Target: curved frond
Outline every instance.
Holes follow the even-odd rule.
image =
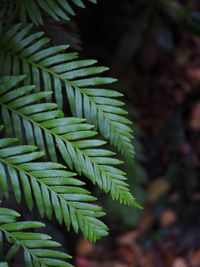
[[[23,69],[23,73],[28,74],[27,84],[30,84],[31,79],[36,86],[35,91],[42,87],[46,90],[50,88],[53,90],[57,104],[62,110],[63,102],[63,93],[67,95],[73,116],[81,117],[85,117],[88,123],[92,123],[100,130],[101,134],[113,144],[124,155],[129,159],[133,157],[134,153],[134,149],[132,143],[132,131],[128,124],[132,123],[124,116],[128,113],[121,107],[125,104],[117,98],[122,95],[114,90],[105,89],[107,84],[114,82],[116,80],[111,78],[98,76],[101,73],[108,69],[105,67],[94,66],[96,60],[76,60],[78,56],[77,53],[67,53],[63,52],[69,47],[64,45],[46,48],[44,48],[49,41],[48,38],[42,37],[42,33],[28,34],[30,30],[30,25],[23,29],[19,24],[1,36],[0,54],[3,68],[2,71],[5,75],[18,75]],[[50,100],[51,96],[46,98]]]
[[[84,0],[27,0],[12,0],[6,1],[8,0],[3,0],[0,6],[2,10],[2,15],[5,16],[5,14],[14,14],[19,16],[21,21],[23,22],[27,22],[27,18],[37,25],[42,25],[43,21],[42,12],[46,13],[55,20],[58,21],[62,19],[63,20],[70,20],[69,15],[75,16],[75,13],[73,9],[73,5],[78,7],[85,8],[84,2],[87,2]],[[96,0],[88,0],[89,2],[96,3]]]
[[[0,188],[7,199],[9,195],[7,172],[16,199],[19,204],[21,201],[21,190],[23,190],[27,205],[30,211],[33,209],[34,200],[35,201],[40,214],[43,217],[45,213],[50,220],[53,213],[60,224],[65,223],[68,229],[72,226],[75,232],[78,232],[79,228],[83,233],[85,238],[89,238],[91,241],[95,241],[101,237],[107,235],[107,226],[96,217],[104,215],[99,206],[87,202],[90,202],[96,200],[89,192],[81,187],[84,183],[78,179],[74,178],[75,174],[65,170],[63,165],[51,162],[33,162],[33,161],[42,157],[45,153],[36,151],[37,147],[28,145],[24,146],[7,146],[15,142],[17,139],[9,138],[0,139]]]
[[[126,181],[125,173],[113,166],[117,165],[121,163],[118,159],[111,157],[114,153],[105,149],[99,149],[105,142],[101,140],[90,138],[95,136],[98,133],[90,129],[94,126],[84,123],[84,119],[80,118],[63,118],[62,112],[56,109],[57,105],[52,103],[41,103],[34,104],[36,102],[52,93],[47,91],[32,93],[34,86],[25,86],[13,89],[14,80],[17,83],[25,77],[23,76],[16,77],[8,76],[0,79],[0,100],[1,112],[7,133],[11,136],[15,136],[21,140],[23,139],[22,133],[24,128],[28,144],[39,146],[42,151],[47,150],[52,160],[56,162],[56,149],[58,149],[64,160],[71,169],[75,168],[79,175],[83,174],[91,180],[95,185],[95,183],[106,192],[110,192],[113,199],[119,199],[121,203],[136,206],[135,200],[128,189]]]
[[[9,249],[5,256],[4,260],[9,262],[14,255],[18,252],[21,247],[24,251],[24,262],[27,267],[42,266],[42,267],[49,266],[71,267],[73,266],[64,260],[72,257],[67,254],[54,249],[57,247],[61,247],[60,243],[51,240],[51,236],[33,231],[34,230],[41,227],[45,227],[45,224],[35,221],[20,221],[16,222],[16,218],[21,216],[15,211],[11,209],[3,208],[0,207],[0,247],[4,248],[3,247],[3,240],[5,239],[10,245]],[[1,265],[4,266],[9,266],[7,265]]]

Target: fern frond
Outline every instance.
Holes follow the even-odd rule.
[[[79,228],[83,233],[85,238],[89,238],[91,241],[95,241],[101,237],[107,235],[107,228],[104,223],[96,218],[104,215],[99,206],[89,203],[87,203],[97,199],[90,195],[90,192],[80,187],[84,182],[74,178],[75,174],[71,172],[64,170],[64,166],[60,164],[51,162],[33,162],[33,161],[42,157],[45,153],[36,151],[37,147],[28,145],[24,146],[18,146],[6,147],[17,140],[13,138],[4,138],[0,140],[0,188],[7,199],[9,195],[7,173],[16,199],[19,204],[21,201],[21,187],[23,189],[27,205],[30,211],[33,210],[34,198],[41,217],[43,217],[45,213],[50,220],[53,212],[60,225],[64,221],[69,231],[71,224],[75,232],[78,232]]]
[[[62,245],[59,243],[51,240],[51,236],[44,234],[33,232],[36,228],[45,227],[45,224],[35,221],[22,221],[16,222],[16,217],[20,217],[20,214],[15,211],[11,209],[4,208],[0,208],[0,246],[3,247],[3,237],[11,246],[9,250],[5,256],[5,260],[8,261],[18,252],[21,247],[24,251],[24,262],[27,267],[32,267],[39,266],[37,267],[53,266],[68,267],[72,267],[72,265],[63,260],[72,257],[67,254],[54,249]],[[7,264],[3,266],[8,266]],[[30,232],[26,231],[29,230]],[[55,248],[51,249],[48,248]]]
[[[43,151],[47,150],[53,161],[56,161],[56,145],[60,153],[67,164],[71,169],[75,168],[79,175],[83,174],[90,179],[106,192],[110,192],[113,199],[119,199],[121,203],[136,206],[135,200],[128,189],[128,184],[125,182],[126,178],[122,171],[112,166],[120,164],[119,160],[111,157],[114,153],[108,150],[97,148],[105,143],[104,141],[96,139],[88,139],[98,133],[90,129],[94,126],[84,123],[84,119],[78,118],[63,118],[62,112],[56,109],[57,105],[52,103],[32,104],[52,93],[47,91],[34,93],[30,93],[34,86],[24,86],[20,88],[13,89],[12,85],[25,78],[22,76],[18,77],[8,76],[0,79],[0,100],[1,112],[7,133],[11,136],[15,136],[21,140],[23,139],[22,132],[24,127],[28,144],[35,145],[35,142]]]
[[[43,25],[43,22],[42,11],[45,12],[56,21],[63,20],[70,20],[69,15],[75,16],[75,13],[72,6],[72,5],[79,6],[77,7],[85,8],[84,4],[85,0],[27,0],[13,0],[7,1],[9,0],[3,0],[0,6],[2,9],[2,13],[3,17],[6,17],[5,14],[13,14],[18,15],[21,21],[23,22],[27,22],[27,18],[31,20],[34,24],[39,25]],[[88,0],[89,2],[96,3],[96,0]]]
[[[36,33],[28,35],[31,25],[23,29],[19,23],[7,32],[1,35],[1,43],[0,47],[1,51],[2,72],[6,75],[18,75],[23,69],[23,73],[28,74],[27,85],[31,81],[38,86],[35,89],[36,92],[41,86],[47,91],[50,87],[54,92],[56,101],[60,109],[62,109],[63,103],[63,91],[67,96],[73,116],[85,117],[89,123],[94,124],[100,131],[105,138],[110,140],[111,144],[115,145],[127,158],[132,158],[134,154],[134,149],[132,143],[132,131],[128,124],[132,124],[124,115],[128,113],[120,107],[125,104],[116,98],[122,95],[114,90],[104,89],[106,85],[115,81],[115,79],[95,76],[103,72],[108,68],[95,66],[96,60],[75,60],[78,56],[77,53],[63,53],[63,51],[69,47],[64,45],[46,48],[42,48],[49,42],[49,38],[41,37],[43,33]],[[95,86],[102,86],[103,88],[98,88]],[[48,96],[47,100],[52,99]],[[92,75],[94,77],[87,77]]]

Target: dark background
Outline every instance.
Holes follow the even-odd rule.
[[[122,207],[101,195],[105,210],[109,214],[105,219],[111,230],[109,236],[95,245],[89,245],[87,241],[79,240],[76,246],[76,256],[77,266],[113,266],[117,267],[140,266],[181,266],[200,266],[200,186],[199,167],[200,143],[199,139],[200,125],[200,72],[199,1],[167,1],[177,3],[175,12],[160,3],[163,1],[129,1],[100,0],[97,6],[89,4],[86,9],[79,11],[75,21],[82,41],[80,55],[84,58],[93,58],[98,59],[99,63],[110,67],[109,75],[118,78],[118,82],[113,87],[124,93],[127,108],[134,123],[136,152],[135,159],[135,168],[125,167],[130,169],[129,174],[129,180],[131,187],[139,202],[145,206],[143,211]]]

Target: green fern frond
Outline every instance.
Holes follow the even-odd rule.
[[[73,11],[72,5],[79,6],[77,7],[85,8],[84,1],[82,0],[27,0],[3,0],[0,6],[2,9],[1,13],[5,18],[5,14],[14,14],[19,16],[21,21],[23,22],[27,22],[27,18],[29,18],[33,23],[37,25],[41,25],[43,24],[42,11],[46,12],[52,18],[57,21],[61,20],[70,20],[69,15],[70,15],[74,16],[75,14],[74,9]],[[96,3],[96,0],[88,0],[89,2]]]
[[[84,123],[84,119],[78,118],[63,118],[63,113],[56,109],[58,105],[51,103],[33,104],[51,93],[47,91],[32,93],[34,86],[25,86],[13,89],[14,82],[18,82],[24,79],[24,76],[15,77],[11,76],[7,76],[0,79],[0,100],[1,112],[7,133],[11,136],[16,136],[22,143],[23,137],[23,130],[24,128],[28,144],[39,146],[41,150],[45,151],[47,150],[52,160],[56,162],[56,145],[60,153],[67,164],[71,169],[75,168],[79,175],[83,174],[90,179],[106,192],[110,192],[113,199],[119,199],[121,203],[136,206],[135,200],[128,189],[128,184],[125,182],[126,178],[122,171],[112,166],[122,163],[119,160],[111,157],[114,153],[108,150],[97,148],[105,143],[104,141],[96,139],[88,139],[98,133],[90,129],[94,126]]]
[[[50,220],[53,212],[60,225],[64,221],[69,231],[71,224],[75,232],[78,232],[79,227],[83,233],[85,238],[89,238],[91,241],[95,241],[101,237],[107,235],[107,228],[104,223],[96,218],[104,215],[99,206],[88,203],[97,199],[90,195],[90,192],[80,187],[80,185],[84,185],[84,182],[74,178],[75,174],[71,172],[64,170],[64,166],[60,164],[51,162],[34,162],[32,161],[42,157],[45,153],[36,151],[37,147],[28,145],[24,146],[7,146],[17,141],[13,138],[4,138],[0,140],[0,188],[7,199],[9,196],[9,192],[8,181],[6,173],[8,173],[10,182],[16,199],[19,204],[21,201],[21,186],[23,189],[27,205],[30,211],[33,210],[34,198],[41,217],[43,217],[45,213]]]
[[[13,210],[5,208],[0,208],[0,247],[3,248],[3,239],[5,239],[11,246],[4,259],[9,262],[14,255],[18,252],[21,247],[24,251],[24,262],[27,267],[34,267],[36,266],[40,267],[50,266],[71,267],[73,266],[62,259],[72,258],[67,254],[54,249],[62,245],[59,243],[51,240],[51,236],[44,234],[33,232],[36,228],[45,227],[45,224],[35,221],[22,221],[16,222],[16,217],[20,217],[20,214]],[[31,232],[27,232],[28,229]],[[9,266],[7,265],[1,265],[4,266]],[[55,248],[51,249],[48,248]]]
[[[43,33],[38,33],[28,34],[32,25],[28,25],[26,28],[22,28],[21,24],[17,24],[6,33],[1,34],[0,57],[2,64],[1,72],[7,75],[17,75],[24,72],[29,77],[25,80],[29,85],[31,80],[36,86],[35,91],[42,87],[46,90],[53,89],[56,101],[60,109],[62,109],[63,103],[63,91],[67,96],[73,116],[85,117],[89,123],[94,124],[100,131],[105,138],[110,140],[111,144],[115,145],[127,158],[132,158],[134,154],[134,149],[132,143],[132,131],[128,124],[132,124],[124,115],[128,113],[120,107],[125,104],[116,98],[122,95],[114,90],[104,89],[105,86],[115,81],[115,79],[95,76],[103,72],[108,68],[95,66],[96,60],[76,60],[78,56],[77,53],[63,53],[63,51],[69,47],[64,45],[46,48],[42,48],[49,42],[48,38],[42,37]],[[48,102],[52,97],[47,97]],[[98,88],[95,86],[102,86],[103,88]],[[92,75],[94,77],[87,77]]]

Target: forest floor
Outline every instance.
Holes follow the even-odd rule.
[[[77,241],[76,252],[76,267],[164,267],[200,267],[200,189],[199,184],[200,156],[200,143],[199,139],[200,127],[200,39],[180,31],[181,37],[172,55],[168,56],[157,50],[151,44],[147,44],[141,52],[143,72],[139,71],[133,64],[120,68],[116,59],[111,60],[111,75],[116,77],[129,88],[125,93],[127,100],[139,114],[134,121],[142,132],[141,142],[144,148],[145,159],[143,166],[147,172],[149,179],[141,186],[146,190],[147,200],[137,225],[127,228],[120,224],[115,227],[123,228],[123,232],[111,229],[111,235],[94,245],[81,238]]]

